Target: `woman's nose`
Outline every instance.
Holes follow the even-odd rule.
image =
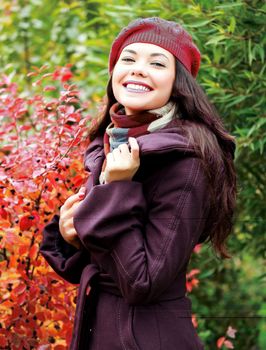
[[[133,67],[132,66],[131,73],[133,75],[137,75],[146,76],[147,74],[143,65],[137,65]]]

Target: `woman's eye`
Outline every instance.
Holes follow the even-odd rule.
[[[165,65],[161,63],[157,62],[153,62],[152,64],[160,67],[165,67]]]
[[[135,61],[133,59],[129,58],[123,58],[120,60],[124,61],[129,62]]]

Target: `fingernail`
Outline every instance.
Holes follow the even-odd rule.
[[[81,196],[81,197],[85,195],[85,191],[86,191],[85,187],[81,187],[79,191],[79,196]]]

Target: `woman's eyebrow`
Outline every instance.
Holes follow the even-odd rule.
[[[169,60],[167,56],[161,53],[154,53],[150,54],[151,57],[155,57],[162,56],[166,58],[168,60]],[[132,53],[133,54],[137,54],[137,52],[133,50],[127,49],[123,50],[123,53],[126,52]]]

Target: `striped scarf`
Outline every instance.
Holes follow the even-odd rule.
[[[121,144],[128,143],[128,137],[136,137],[142,135],[151,133],[157,130],[162,129],[176,117],[176,104],[170,101],[162,107],[144,112],[140,114],[130,115],[126,115],[124,108],[121,104],[117,103],[113,104],[109,111],[111,122],[107,127],[103,137],[105,157],[110,152],[111,152]],[[104,172],[106,165],[106,157],[101,168],[100,183],[104,184]]]

